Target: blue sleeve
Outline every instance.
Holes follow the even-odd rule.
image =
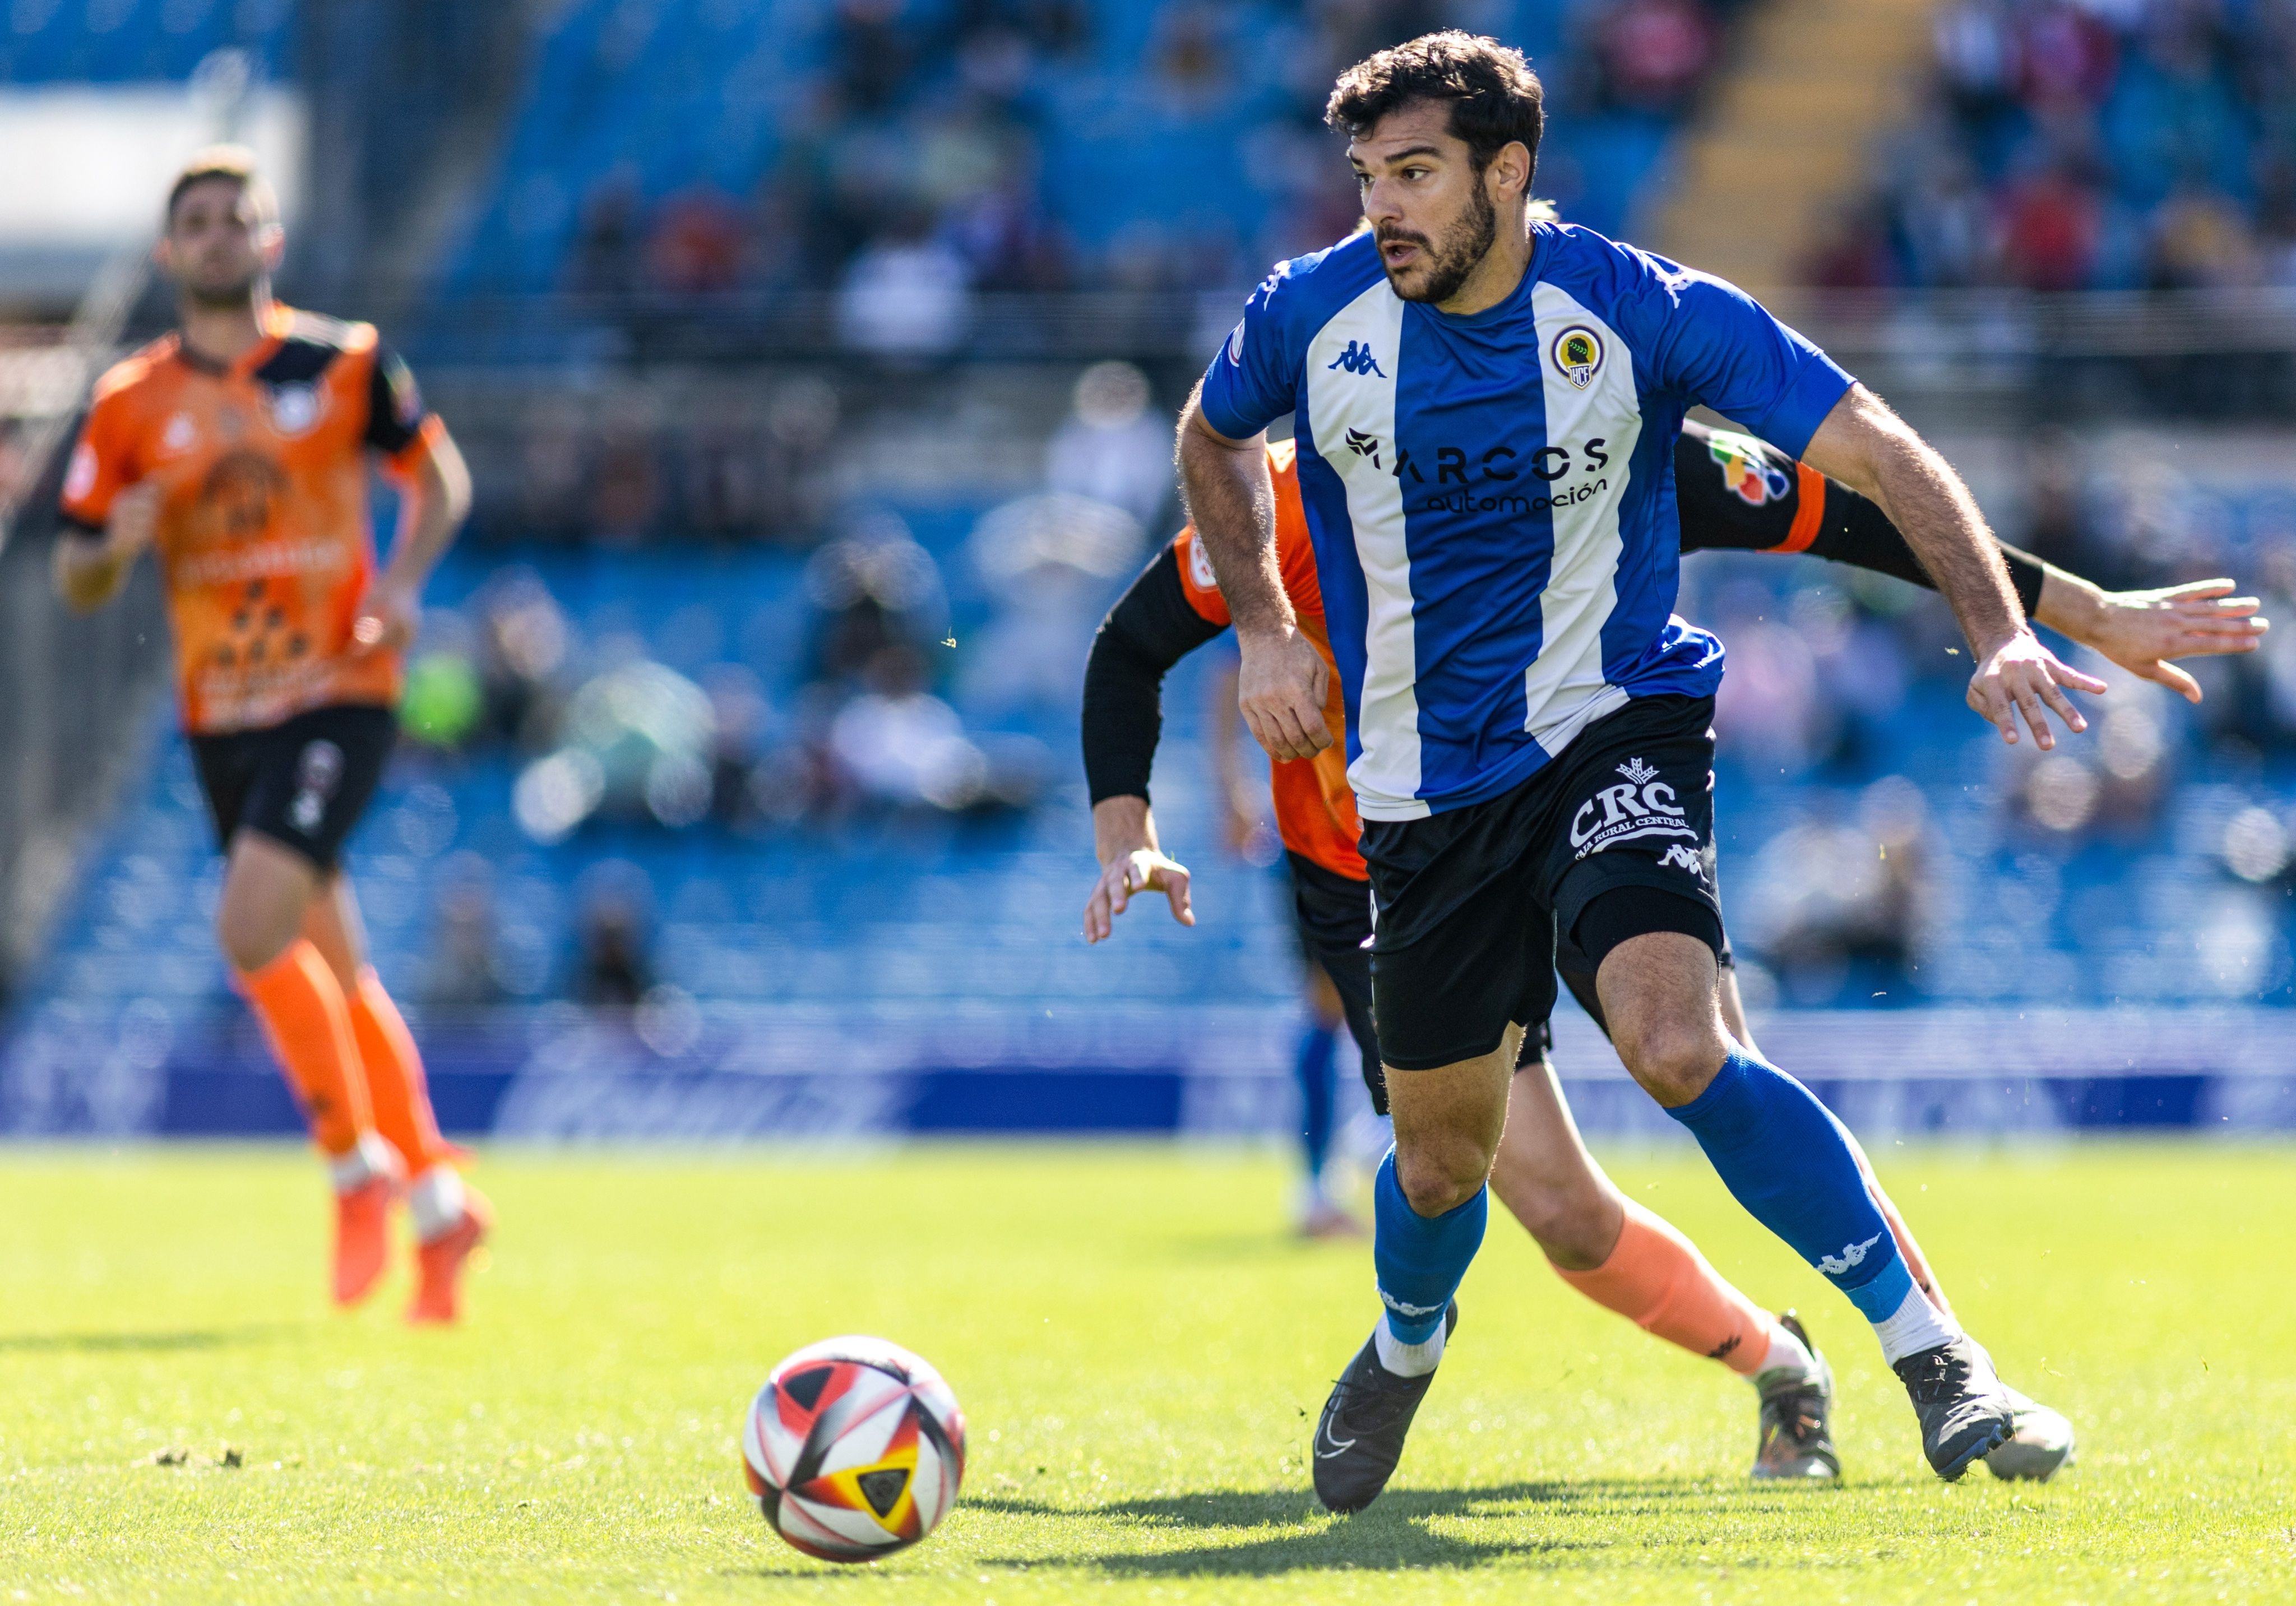
[[[1820,423],[1856,381],[1823,351],[1731,283],[1647,253],[1633,252],[1640,259],[1645,280],[1636,296],[1646,363],[1658,385],[1688,401],[1708,406],[1798,459]]]
[[[1233,440],[1248,440],[1295,408],[1298,358],[1285,314],[1291,264],[1280,264],[1248,299],[1243,315],[1204,373],[1200,407],[1207,422],[1218,433]]]

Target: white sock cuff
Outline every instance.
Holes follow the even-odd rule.
[[[466,1196],[463,1180],[452,1166],[442,1162],[432,1166],[412,1182],[407,1190],[407,1202],[416,1238],[424,1243],[432,1241],[457,1225],[466,1210]]]
[[[1374,1341],[1379,1362],[1388,1372],[1401,1377],[1420,1377],[1434,1371],[1441,1360],[1447,1340],[1447,1323],[1439,1322],[1431,1338],[1418,1344],[1406,1344],[1395,1337],[1383,1314],[1375,1330]]]
[[[363,1134],[353,1149],[340,1155],[329,1157],[328,1165],[332,1183],[337,1192],[351,1192],[377,1178],[395,1176],[399,1168],[394,1150],[376,1133]]]
[[[1934,1306],[1918,1286],[1909,1288],[1897,1312],[1874,1326],[1887,1362],[1893,1365],[1902,1359],[1964,1336],[1960,1327]]]

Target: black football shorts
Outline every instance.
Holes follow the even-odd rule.
[[[358,821],[379,784],[397,733],[394,711],[373,705],[343,704],[312,709],[266,728],[191,737],[196,766],[221,850],[227,852],[237,832],[250,829],[296,850],[324,873],[336,868],[345,840]]]
[[[1387,1096],[1374,1028],[1369,945],[1372,933],[1371,896],[1369,887],[1287,848],[1297,934],[1304,959],[1322,968],[1340,997],[1348,1026],[1361,1052],[1363,1078],[1376,1112],[1387,1114]]]
[[[1493,1052],[1512,1023],[1531,1028],[1546,1020],[1556,999],[1556,933],[1579,944],[1581,914],[1605,892],[1633,894],[1607,903],[1602,944],[1585,942],[1595,963],[1620,938],[1619,910],[1628,929],[1685,930],[1723,950],[1720,914],[1712,872],[1712,699],[1669,695],[1638,699],[1587,727],[1561,755],[1525,782],[1497,798],[1413,821],[1365,822],[1361,844],[1374,890],[1374,1000],[1384,1063],[1399,1070],[1437,1068]]]

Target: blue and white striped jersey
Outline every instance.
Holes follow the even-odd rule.
[[[1348,715],[1349,778],[1366,819],[1406,820],[1493,798],[1534,774],[1589,724],[1638,695],[1712,693],[1723,670],[1720,642],[1672,615],[1680,551],[1671,453],[1686,407],[1704,403],[1795,456],[1853,381],[1822,352],[1731,285],[1573,225],[1537,224],[1530,267],[1505,301],[1475,315],[1456,317],[1393,294],[1368,233],[1275,268],[1205,375],[1201,408],[1212,429],[1240,440],[1294,412],[1300,478]]]

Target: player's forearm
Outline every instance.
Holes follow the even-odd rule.
[[[1103,866],[1138,849],[1160,850],[1148,799],[1142,797],[1119,796],[1104,799],[1093,806],[1095,855]]]
[[[419,590],[455,538],[471,507],[472,485],[468,469],[451,437],[442,431],[416,465],[403,496],[399,525],[387,567],[389,578],[411,591]]]
[[[2095,634],[2108,602],[2107,593],[2095,584],[2051,564],[2042,563],[2043,578],[2038,604],[2033,612],[2035,619],[2076,641],[2087,643]]]
[[[1877,398],[1858,386],[1839,404],[1811,440],[1804,460],[1873,499],[1904,536],[1948,603],[1980,662],[2025,627],[2026,619],[1997,542],[1967,486],[1940,455]]]
[[[1276,555],[1274,492],[1262,438],[1245,442],[1231,441],[1210,430],[1192,397],[1181,422],[1177,456],[1187,508],[1240,637],[1289,636],[1297,620],[1283,586]]]

